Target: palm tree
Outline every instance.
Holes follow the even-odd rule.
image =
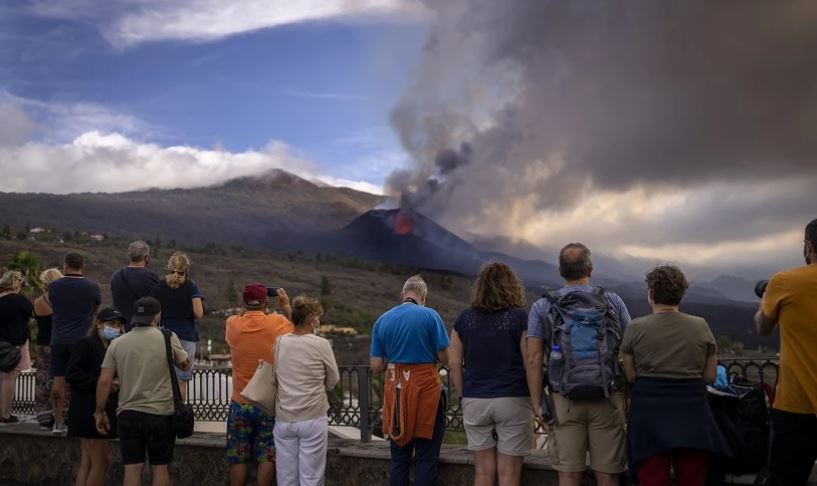
[[[39,275],[41,268],[39,261],[31,252],[22,251],[17,254],[9,265],[8,264],[9,269],[20,271],[23,275],[27,284],[31,287],[38,290],[42,288],[42,284],[39,279]]]

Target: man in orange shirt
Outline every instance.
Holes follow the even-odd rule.
[[[244,312],[239,315],[229,317],[226,322],[225,339],[231,350],[233,389],[227,424],[227,456],[230,463],[230,486],[244,486],[247,479],[247,464],[253,460],[258,463],[257,482],[259,486],[270,486],[274,477],[274,448],[273,429],[275,422],[274,416],[247,402],[240,394],[252,377],[260,359],[274,364],[274,345],[277,338],[294,330],[291,319],[291,309],[286,292],[281,287],[277,291],[278,303],[287,318],[279,314],[266,312],[268,300],[267,288],[258,282],[245,285],[243,293]]]
[[[768,486],[795,486],[806,485],[817,458],[817,351],[817,265],[817,219],[806,226],[804,245],[805,266],[777,273],[770,281],[755,319],[757,331],[762,335],[769,335],[779,323],[780,330],[780,365],[775,401],[772,413],[772,436],[770,450]]]

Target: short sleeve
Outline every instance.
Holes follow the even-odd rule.
[[[100,368],[108,368],[115,369],[116,367],[115,351],[118,343],[116,339],[109,344],[107,350]]]
[[[205,300],[205,297],[196,283],[191,281],[192,287],[192,298],[198,298],[202,300],[202,301]]]
[[[528,316],[527,323],[527,337],[546,340],[545,319],[546,321],[550,306],[549,303],[546,299],[541,299],[534,303]]]
[[[182,364],[188,359],[194,359],[188,356],[187,352],[183,348],[179,339],[175,332],[171,332],[170,342],[174,357],[174,361],[177,365]]]
[[[20,294],[16,294],[21,297],[20,302],[21,314],[27,318],[33,316],[34,308],[32,302],[27,298]]]
[[[448,334],[443,321],[440,315],[436,311],[432,314],[434,315],[435,335],[435,348],[439,351],[445,349],[447,349],[450,345]]]
[[[633,340],[635,332],[635,328],[628,325],[624,331],[620,348],[621,353],[629,355],[633,355]]]
[[[701,319],[702,323],[701,332],[702,336],[701,336],[706,348],[706,356],[710,357],[717,354],[717,343],[715,338],[708,323],[703,319]]]
[[[373,327],[371,341],[370,356],[377,358],[385,358],[385,353],[382,344],[379,331],[380,327],[379,325],[382,320],[378,319]]]
[[[780,307],[783,301],[787,296],[787,291],[784,278],[779,273],[778,275],[773,276],[768,285],[762,300],[762,311],[764,316],[774,321],[778,320]]]
[[[618,317],[621,328],[624,329],[629,325],[632,319],[626,306],[620,296],[614,293],[608,293],[608,296],[613,307]]]
[[[467,339],[467,333],[463,328],[463,323],[465,319],[464,316],[467,310],[463,310],[456,318],[452,327],[452,330],[457,332],[460,339],[464,344]]]

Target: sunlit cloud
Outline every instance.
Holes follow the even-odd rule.
[[[425,10],[420,3],[409,0],[292,0],[285,2],[257,0],[235,0],[227,2],[219,0],[124,0],[101,5],[93,0],[39,0],[34,3],[33,11],[38,14],[51,17],[93,21],[113,45],[124,48],[147,42],[173,40],[203,42],[221,39],[233,35],[290,24],[327,19],[349,18],[360,19],[386,17],[394,21],[408,21],[419,18]]]

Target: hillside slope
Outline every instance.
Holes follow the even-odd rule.
[[[320,186],[283,171],[275,170],[256,178],[239,178],[218,186],[200,188],[163,190],[153,189],[123,193],[35,194],[0,193],[0,222],[15,227],[38,226],[59,231],[82,230],[126,238],[159,238],[168,241],[172,239],[189,244],[220,243],[247,246],[288,246],[275,243],[296,234],[320,233],[337,229],[379,203],[379,196],[343,188]]]

